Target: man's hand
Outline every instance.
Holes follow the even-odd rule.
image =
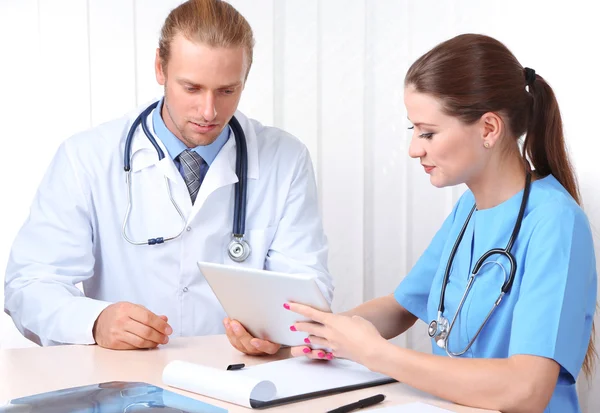
[[[243,326],[238,321],[225,318],[223,322],[226,332],[228,338],[233,347],[242,352],[249,355],[266,355],[275,354],[280,348],[280,344],[276,344],[268,341],[255,338],[247,332]]]
[[[96,343],[102,347],[120,350],[146,348],[154,348],[161,344],[167,344],[168,336],[172,333],[172,329],[167,322],[167,317],[163,315],[158,316],[142,306],[127,302],[119,302],[109,306],[102,311],[94,324],[93,335]]]

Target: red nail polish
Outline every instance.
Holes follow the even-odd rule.
[[[305,338],[304,341],[306,344],[310,344],[310,342],[309,338]]]
[[[303,348],[303,351],[305,354],[310,352],[311,350],[308,348]]]
[[[290,308],[289,304],[285,303],[284,302],[283,306],[285,309],[290,310]]]
[[[325,355],[325,353],[323,352],[319,352],[318,355],[319,358],[323,358]]]
[[[290,330],[293,331],[297,331],[296,327],[294,326],[290,326]]]
[[[328,354],[326,355],[328,356],[326,356],[328,360],[332,360],[333,359],[333,355],[330,353]]]

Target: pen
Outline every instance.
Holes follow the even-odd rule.
[[[356,402],[345,405],[334,409],[327,412],[328,413],[347,413],[359,409],[372,406],[381,402],[385,399],[385,395],[381,394],[377,394],[377,395],[362,399]]]
[[[243,369],[245,366],[244,362],[239,364],[234,364],[228,365],[227,370],[236,370]]]

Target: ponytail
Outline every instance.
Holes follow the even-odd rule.
[[[562,121],[558,104],[553,91],[543,78],[535,73],[532,69],[526,68],[525,71],[532,70],[534,79],[527,82],[533,101],[531,108],[526,136],[524,142],[523,151],[531,161],[537,174],[542,177],[552,174],[580,205],[580,195],[573,168],[569,160],[564,139]]]
[[[523,147],[523,153],[530,159],[537,174],[542,177],[552,174],[580,205],[581,200],[577,182],[572,166],[569,160],[565,143],[561,115],[554,92],[545,80],[531,69],[525,67],[525,77],[533,100],[529,117],[529,121]],[[595,346],[595,326],[592,322],[592,331],[582,368],[585,375],[589,378],[593,371],[597,352]]]

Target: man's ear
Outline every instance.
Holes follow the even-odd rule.
[[[166,82],[166,73],[164,73],[163,67],[162,60],[159,53],[159,49],[157,47],[156,51],[155,62],[155,74],[157,82],[162,86],[164,86]]]

